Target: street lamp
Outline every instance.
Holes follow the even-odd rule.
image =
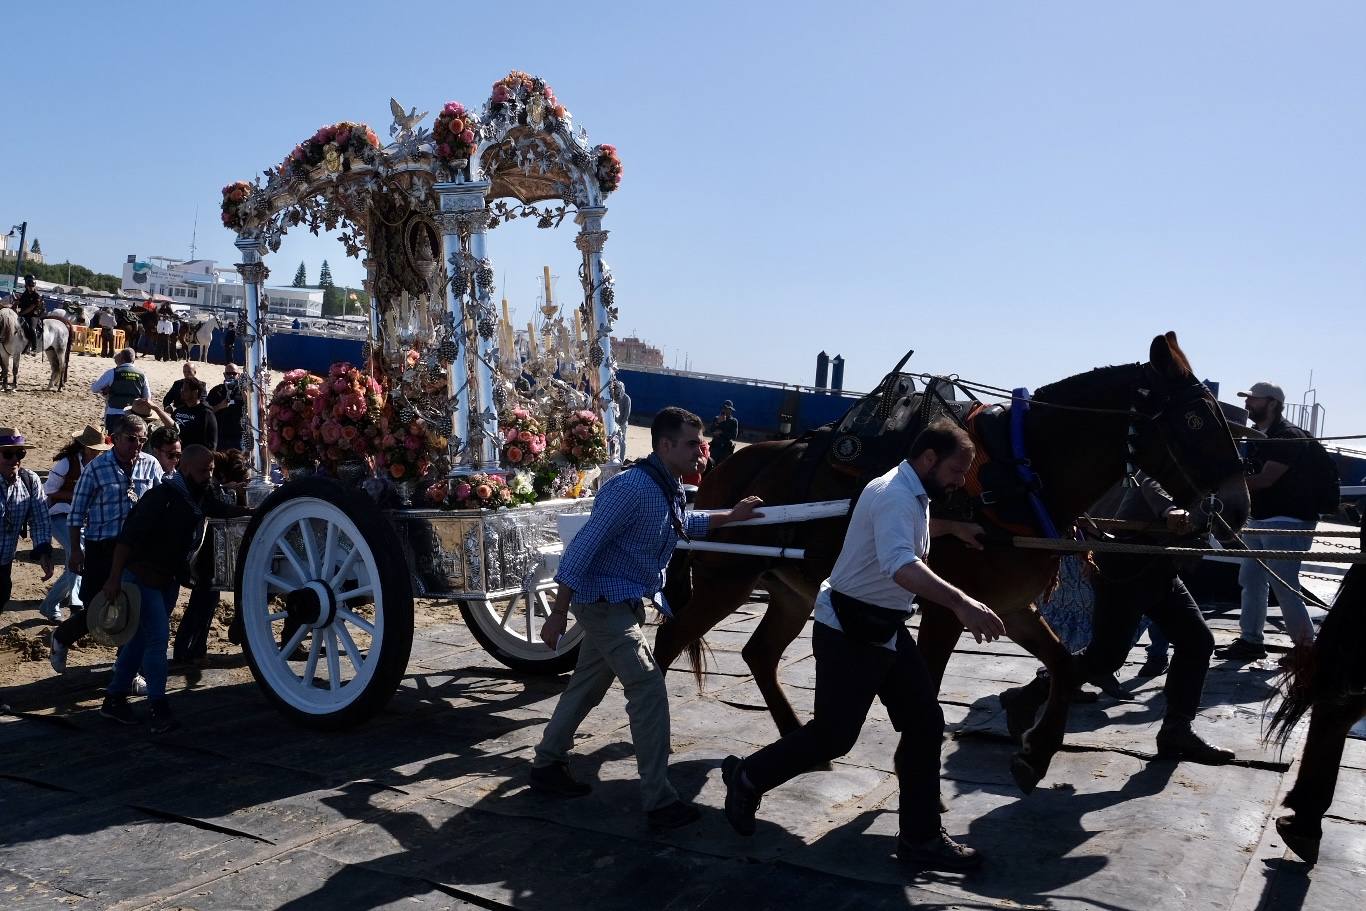
[[[13,287],[17,292],[26,238],[27,222],[25,221],[20,225],[12,226],[7,236],[13,237],[17,230],[20,234],[19,245],[16,260]]]

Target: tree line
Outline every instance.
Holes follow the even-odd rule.
[[[31,274],[38,280],[51,282],[64,286],[83,286],[97,290],[111,292],[119,292],[122,280],[117,276],[96,272],[84,266],[65,263],[37,263],[26,257],[22,263],[21,276]],[[13,275],[16,257],[8,254],[0,254],[0,273]]]
[[[351,314],[363,314],[369,311],[369,294],[363,290],[334,285],[329,264],[325,259],[319,269],[319,279],[316,285],[309,284],[305,264],[301,261],[292,282],[292,287],[301,288],[320,288],[324,291],[322,315],[326,317]]]

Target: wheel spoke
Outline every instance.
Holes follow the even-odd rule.
[[[288,611],[281,611],[279,612],[273,612],[268,614],[267,617],[268,621],[272,623],[287,619],[288,615]]]
[[[541,591],[537,591],[535,595],[537,604],[540,609],[538,612],[542,617],[549,618],[551,611],[550,603],[545,593]]]
[[[331,572],[334,563],[338,532],[338,526],[330,521],[327,526],[322,563],[319,568],[318,578],[324,578]]]
[[[287,580],[282,577],[272,573],[267,573],[264,577],[268,587],[267,594],[272,589],[286,593],[290,592],[302,585],[305,580],[300,579],[297,583],[292,584]]]
[[[526,619],[525,626],[527,643],[531,644],[536,641],[533,633],[534,605],[532,594],[526,593]],[[516,600],[514,597],[514,604]]]
[[[315,630],[315,634],[311,636],[309,655],[306,663],[302,680],[305,685],[311,685],[315,676],[321,643],[321,637],[317,635]]]
[[[289,657],[300,644],[308,628],[304,626],[300,626],[294,633],[278,654],[282,659],[287,661]]]
[[[308,573],[307,579],[317,579],[321,574],[321,568],[319,563],[312,519],[308,517],[303,517],[296,523],[296,527],[300,529],[301,538],[307,559]]]
[[[516,598],[513,598],[508,601],[506,609],[503,611],[500,623],[500,629],[507,629],[511,617],[516,605]]]
[[[347,656],[351,662],[355,672],[358,676],[362,670],[362,663],[359,652],[352,638],[346,629],[344,623],[336,623],[333,628]]]
[[[339,593],[337,596],[337,602],[346,602],[361,597],[367,596],[373,593],[373,585],[365,585]]]
[[[343,559],[339,568],[332,576],[329,584],[334,590],[350,571],[359,557],[359,548],[353,544],[352,548]]]
[[[279,551],[286,559],[292,567],[301,584],[309,578],[297,553],[282,535],[276,540],[276,546]]]
[[[375,628],[372,624],[350,611],[338,607],[336,613],[336,617],[348,623],[355,625],[372,637],[375,635]]]
[[[341,685],[337,641],[333,628],[329,627],[325,630],[326,638],[326,657],[329,680],[329,688],[334,692],[339,689]]]

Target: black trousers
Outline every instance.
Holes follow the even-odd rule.
[[[82,605],[89,605],[107,581],[112,565],[113,553],[118,539],[111,538],[102,540],[88,541],[84,544],[84,561],[79,592]],[[89,632],[85,606],[72,610],[70,616],[59,624],[53,634],[57,641],[69,648]]]
[[[0,564],[0,611],[6,610],[12,591],[12,562]]]
[[[191,590],[185,611],[177,627],[172,652],[173,658],[178,661],[199,659],[207,655],[209,630],[219,601],[218,594],[211,586],[212,568],[215,541],[211,532],[196,558],[196,578],[200,580]]]
[[[845,634],[820,623],[814,623],[813,648],[816,660],[815,712],[811,721],[744,760],[743,773],[760,792],[768,791],[815,766],[847,754],[855,744],[875,696],[882,701],[900,738],[893,760],[900,791],[899,823],[902,836],[913,841],[927,838],[940,831],[939,775],[944,719],[929,672],[914,640],[904,627],[897,635],[896,651],[851,640]]]
[[[1167,718],[1192,721],[1198,711],[1204,683],[1215,641],[1198,606],[1179,576],[1174,562],[1170,558],[1117,554],[1097,554],[1097,564],[1100,571],[1094,582],[1095,602],[1092,641],[1081,658],[1082,674],[1114,674],[1122,665],[1133,642],[1141,616],[1146,614],[1170,641],[1174,652],[1166,678]]]
[[[114,339],[114,330],[110,328],[105,327],[101,329],[101,357],[113,357],[114,353],[113,349]]]

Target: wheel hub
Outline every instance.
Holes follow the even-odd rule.
[[[336,615],[337,601],[332,588],[319,580],[313,580],[290,592],[285,597],[285,608],[290,620],[295,624],[315,628],[326,627],[332,623]]]

